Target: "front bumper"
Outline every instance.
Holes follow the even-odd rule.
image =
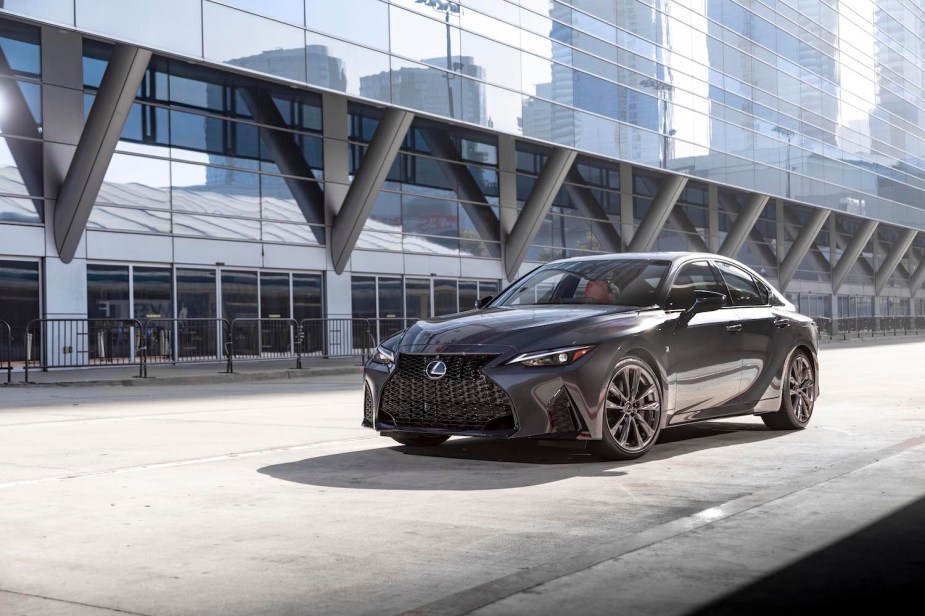
[[[592,353],[569,366],[557,367],[530,367],[504,364],[514,355],[510,352],[491,353],[481,352],[452,353],[419,351],[398,354],[392,368],[369,361],[365,370],[364,425],[382,432],[394,431],[512,438],[533,437],[567,439],[572,438],[585,439],[600,438],[600,409],[603,405],[603,386],[609,375],[596,368],[596,362],[588,361]],[[430,380],[423,367],[438,358],[447,364],[447,374],[441,380]]]

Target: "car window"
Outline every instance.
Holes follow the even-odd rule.
[[[716,262],[717,267],[723,277],[731,295],[733,305],[740,306],[752,306],[765,305],[766,301],[760,292],[753,278],[744,270],[733,265],[722,262]]]
[[[548,304],[573,304],[618,305],[636,307],[647,307],[655,304],[658,289],[668,269],[668,262],[637,259],[614,259],[565,262],[544,266],[505,292],[494,305],[506,306]]]
[[[717,278],[715,272],[706,261],[699,261],[685,265],[677,275],[669,293],[666,305],[666,309],[687,309],[693,304],[696,290],[704,290],[726,294],[726,290],[722,284]]]

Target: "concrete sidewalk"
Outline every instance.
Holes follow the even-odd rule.
[[[2,373],[2,387],[29,386],[96,386],[105,385],[128,386],[160,385],[209,384],[219,383],[295,379],[360,372],[362,368],[361,358],[346,358],[302,358],[302,369],[297,369],[295,359],[258,361],[235,361],[232,374],[226,373],[226,363],[166,364],[147,364],[147,378],[139,378],[139,365],[130,365],[48,370],[30,369],[28,376],[29,383],[25,383],[25,373],[20,369],[14,370],[11,384],[6,385],[6,375]]]

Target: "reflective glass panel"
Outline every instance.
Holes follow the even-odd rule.
[[[154,3],[147,0],[122,0],[115,2],[108,0],[75,0],[76,12],[76,26],[81,29],[135,42],[151,47],[164,49],[195,57],[202,56],[202,8],[200,3],[187,0],[160,0]]]
[[[290,22],[299,25],[303,25],[305,8],[303,5],[303,0],[273,0],[269,2],[265,0],[221,0],[221,3],[245,10],[252,13],[272,18],[277,20]]]
[[[216,318],[216,275],[214,270],[177,269],[177,295],[179,307],[178,314],[179,319],[192,318]]]
[[[434,293],[434,315],[439,316],[456,313],[458,310],[458,300],[457,281],[450,279],[434,279],[433,283]]]
[[[389,71],[389,55],[308,31],[306,35],[306,47],[308,62],[308,83],[338,91],[386,102],[391,101],[391,89]],[[377,30],[381,28],[381,24],[376,23]],[[357,21],[353,20],[352,24],[356,27]]]
[[[304,82],[306,77],[304,30],[206,1],[203,5],[204,34],[203,54],[206,59],[224,62],[257,71]],[[230,36],[229,33],[247,33],[246,36]]]
[[[293,318],[299,321],[309,318],[319,318],[323,317],[322,292],[322,279],[320,275],[314,274],[297,274],[292,274],[293,312]]]
[[[139,320],[159,318],[173,318],[172,297],[172,271],[168,268],[152,268],[135,266],[133,270],[134,318]]]
[[[261,318],[290,318],[290,282],[288,273],[274,273],[262,272],[260,276]]]
[[[97,203],[113,204],[160,209],[170,209],[170,163],[165,160],[116,153],[112,157],[97,198]]]
[[[309,29],[384,50],[389,49],[389,31],[384,26],[388,21],[388,5],[380,0],[338,0],[336,10],[332,10],[331,0],[305,0],[305,10]]]
[[[25,360],[24,335],[29,322],[40,317],[39,264],[35,262],[0,260],[0,295],[3,299],[0,308],[0,320],[6,321],[11,327],[12,345],[12,362]],[[0,357],[5,359],[6,351],[0,352]]]
[[[129,270],[127,266],[87,264],[87,309],[89,318],[114,318],[125,319],[130,318],[129,301]]]
[[[430,317],[431,311],[431,296],[430,281],[426,279],[405,278],[405,287],[406,315],[409,319],[425,319]]]

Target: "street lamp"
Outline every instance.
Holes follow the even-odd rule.
[[[675,129],[668,130],[668,100],[669,94],[674,88],[671,84],[655,79],[647,78],[640,81],[639,85],[645,87],[655,89],[662,108],[661,119],[662,148],[660,154],[660,165],[663,169],[667,167],[667,162],[670,137],[676,133]]]
[[[452,14],[458,15],[461,9],[460,5],[454,2],[439,0],[415,0],[416,3],[423,4],[431,8],[435,11],[444,14],[446,31],[446,78],[449,114],[450,118],[455,117],[453,98],[450,79],[453,68],[452,56],[450,16]]]
[[[791,198],[791,149],[790,147],[792,138],[795,136],[795,132],[783,126],[777,125],[770,130],[777,133],[782,137],[787,139],[787,158],[786,173],[787,175],[786,194],[787,199]]]

